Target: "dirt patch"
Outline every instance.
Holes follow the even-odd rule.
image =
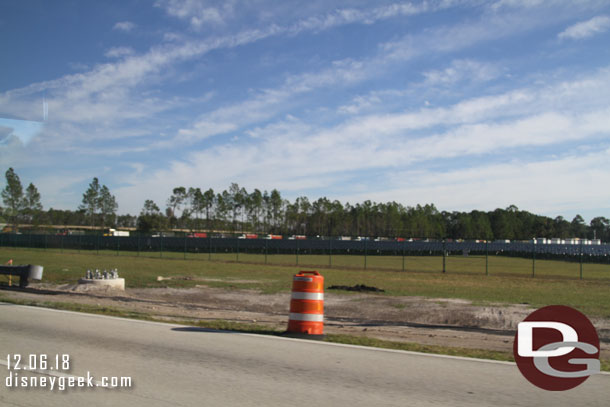
[[[388,340],[457,347],[511,352],[516,326],[533,310],[526,305],[474,305],[470,301],[454,299],[432,299],[420,297],[395,297],[359,292],[326,291],[325,296],[325,332],[365,336]],[[150,314],[161,319],[185,318],[199,320],[223,320],[248,323],[258,323],[281,329],[286,328],[291,293],[263,294],[255,290],[213,288],[202,285],[192,288],[139,288],[122,291],[85,285],[54,285],[41,283],[33,284],[25,290],[4,289],[0,291],[3,296],[18,299],[37,301],[67,302],[108,307]],[[610,320],[593,320],[602,340],[602,358],[610,358]]]

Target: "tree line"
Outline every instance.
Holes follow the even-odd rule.
[[[94,178],[83,195],[82,202],[79,206],[77,211],[50,209],[44,212],[41,200],[41,196],[34,184],[30,183],[25,192],[20,179],[12,167],[5,172],[6,185],[1,194],[4,207],[0,207],[0,222],[7,221],[10,225],[10,231],[17,232],[19,224],[42,225],[48,225],[107,226],[114,226],[127,220],[127,223],[134,221],[131,216],[117,216],[118,205],[115,198],[106,185],[100,185],[98,179]]]
[[[379,203],[368,200],[355,204],[345,203],[323,197],[311,202],[305,195],[291,201],[283,198],[278,190],[266,191],[255,189],[250,192],[233,182],[228,189],[216,193],[212,188],[205,190],[194,187],[176,187],[165,203],[165,210],[152,200],[146,199],[139,215],[117,215],[118,203],[107,187],[94,178],[85,192],[81,203],[76,211],[51,209],[44,211],[40,202],[40,195],[31,182],[24,193],[18,175],[10,167],[6,174],[7,185],[1,193],[5,207],[0,209],[0,216],[15,225],[19,223],[119,227],[134,227],[142,233],[162,232],[173,229],[196,230],[217,230],[244,233],[321,236],[367,236],[472,239],[499,239],[526,240],[535,237],[552,237],[563,238],[574,237],[610,240],[610,220],[604,217],[596,217],[587,225],[581,215],[577,215],[570,221],[560,216],[552,218],[520,210],[514,205],[492,211],[451,212],[438,210],[434,204],[407,206],[394,202]]]

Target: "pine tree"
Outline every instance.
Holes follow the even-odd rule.
[[[9,168],[5,173],[6,181],[6,185],[1,194],[4,203],[7,207],[6,212],[13,226],[13,231],[17,232],[20,217],[26,205],[26,201],[24,197],[22,185],[18,175],[14,172],[13,168]]]
[[[94,177],[87,190],[83,195],[83,199],[81,204],[79,207],[80,210],[84,210],[87,216],[89,217],[91,226],[95,225],[95,215],[99,206],[100,191],[100,187],[98,178]]]

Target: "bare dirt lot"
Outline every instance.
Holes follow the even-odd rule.
[[[357,293],[342,291],[328,290],[325,294],[325,333],[357,335],[393,341],[499,351],[512,352],[513,340],[517,324],[534,310],[525,305],[476,305],[464,300],[448,299],[433,299],[418,297],[393,297],[380,294]],[[245,323],[256,323],[278,329],[286,329],[290,293],[272,294],[263,294],[253,290],[226,289],[207,287],[203,279],[195,288],[139,288],[120,291],[83,285],[67,285],[33,284],[25,290],[4,289],[0,292],[4,297],[39,302],[63,302],[102,306],[148,314],[158,319],[224,320]],[[602,359],[610,359],[610,320],[593,320],[602,341]]]

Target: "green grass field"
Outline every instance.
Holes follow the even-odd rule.
[[[536,307],[553,304],[569,305],[592,317],[610,318],[610,265],[584,264],[584,280],[579,279],[580,267],[579,263],[542,260],[536,260],[536,274],[532,279],[532,260],[494,256],[487,259],[488,276],[485,257],[450,256],[446,258],[446,274],[441,273],[443,257],[406,256],[403,263],[402,256],[368,256],[364,270],[364,256],[347,256],[333,255],[329,268],[329,256],[302,255],[298,257],[290,255],[269,255],[234,253],[212,254],[210,262],[208,254],[176,253],[131,253],[111,251],[96,252],[13,248],[0,248],[0,262],[13,258],[14,264],[39,264],[45,267],[43,281],[58,284],[73,284],[89,269],[106,269],[117,268],[129,287],[192,287],[199,284],[230,289],[248,288],[258,290],[262,293],[288,292],[291,288],[292,276],[300,270],[318,270],[325,278],[325,286],[365,284],[387,290],[383,295],[396,296],[421,296],[433,298],[456,298],[470,300],[478,304],[494,303],[527,304]],[[387,341],[359,336],[327,335],[326,341],[499,360],[513,360],[512,353]],[[94,307],[89,305],[15,300],[3,297],[0,290],[0,300],[54,308],[142,319],[155,319],[148,315],[117,309]],[[265,326],[222,321],[185,321],[178,322],[211,328],[277,335],[278,331]],[[187,276],[195,279],[157,281],[157,276]],[[610,361],[603,359],[602,370],[610,371]],[[0,285],[7,283],[9,277],[0,275]]]
[[[536,307],[553,304],[563,304],[579,309],[587,315],[610,318],[610,265],[584,264],[584,280],[579,279],[579,263],[536,260],[536,276],[532,279],[532,260],[503,257],[489,257],[489,275],[485,275],[485,257],[447,257],[446,262],[446,274],[441,273],[442,257],[423,256],[405,257],[405,272],[402,272],[402,256],[368,256],[366,271],[363,256],[332,256],[332,268],[328,268],[328,256],[299,256],[299,265],[294,265],[296,257],[283,255],[268,255],[266,265],[264,255],[241,254],[237,263],[235,254],[212,254],[212,261],[208,261],[208,255],[187,254],[186,261],[183,253],[159,253],[149,256],[111,252],[87,252],[13,248],[0,248],[0,259],[3,263],[11,257],[15,264],[40,264],[45,268],[43,281],[59,284],[74,283],[89,269],[106,269],[117,268],[129,287],[191,287],[203,282],[195,280],[174,280],[157,282],[157,276],[187,276],[211,280],[204,283],[213,287],[258,289],[263,293],[289,291],[291,287],[291,276],[300,270],[316,269],[325,276],[325,286],[365,284],[386,290],[385,296],[422,296],[436,298],[457,298],[471,300],[477,303],[503,303],[526,304]],[[6,283],[8,276],[0,276],[0,283]],[[388,270],[396,265],[396,270]]]

